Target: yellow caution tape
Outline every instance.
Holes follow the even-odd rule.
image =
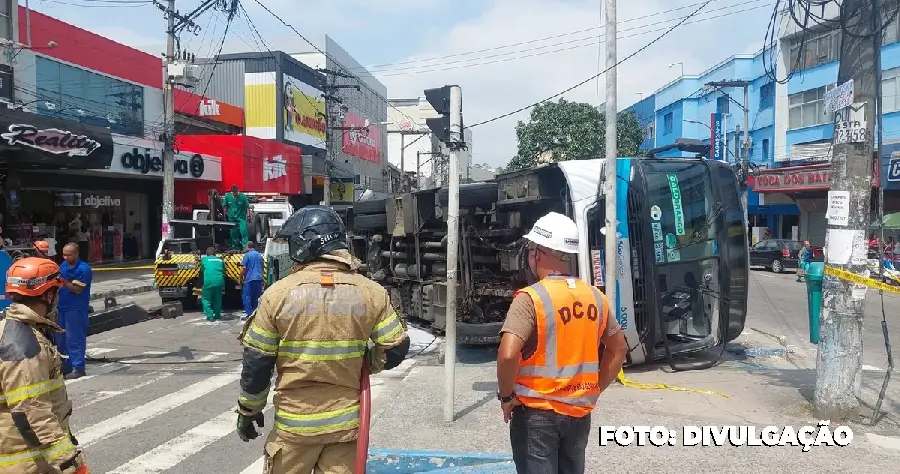
[[[123,267],[107,267],[93,268],[92,271],[111,271],[134,270],[155,269],[155,265],[143,265],[145,266]]]
[[[846,281],[893,293],[900,293],[900,287],[898,287],[891,285],[844,270],[828,266],[826,266],[824,273],[827,275]]]
[[[625,377],[624,371],[620,369],[617,378],[622,385],[629,388],[634,388],[642,390],[667,390],[696,393],[707,395],[714,395],[726,398],[730,398],[729,396],[721,392],[697,389],[680,387],[666,384],[645,383],[634,381]]]

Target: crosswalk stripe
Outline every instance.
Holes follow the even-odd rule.
[[[112,391],[102,391],[92,395],[87,401],[74,406],[74,410],[82,409],[117,396],[148,386],[172,376],[175,372],[162,372],[154,377],[138,384],[129,386],[125,389]]]
[[[240,474],[259,474],[263,473],[263,470],[265,462],[265,456],[261,456],[252,464],[242,471]]]
[[[173,393],[165,395],[145,404],[86,428],[75,434],[79,441],[81,446],[88,446],[139,425],[155,417],[188,403],[238,380],[240,376],[240,367],[224,373],[213,376]]]
[[[154,474],[163,472],[174,467],[192,455],[226,436],[235,432],[236,426],[236,416],[235,409],[231,409],[206,422],[201,424],[141,455],[107,473],[108,474]],[[274,392],[269,394],[268,403],[272,402]]]

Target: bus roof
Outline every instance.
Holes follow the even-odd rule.
[[[561,161],[556,164],[562,171],[569,185],[570,195],[570,199],[574,202],[589,198],[595,198],[601,178],[603,173],[605,160],[601,159],[591,159],[589,160],[583,160]]]

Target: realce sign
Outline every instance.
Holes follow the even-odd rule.
[[[145,148],[143,154],[138,147],[134,147],[131,151],[123,153],[120,157],[120,162],[123,169],[138,171],[142,174],[161,173],[164,169],[162,157],[151,155],[151,149]],[[205,168],[204,158],[199,154],[194,154],[189,158],[175,156],[175,167],[174,172],[176,176],[199,178],[203,176]]]

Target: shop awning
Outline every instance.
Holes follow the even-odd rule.
[[[109,130],[57,118],[44,116],[0,106],[0,155],[5,161],[18,163],[24,166],[77,169],[103,169],[109,167],[113,154],[113,141]]]

